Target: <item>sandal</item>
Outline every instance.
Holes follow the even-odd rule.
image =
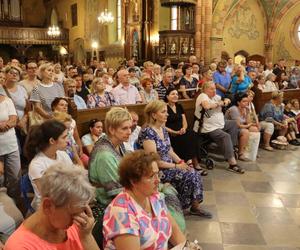
[[[246,161],[244,162],[251,161],[249,159],[244,156],[244,154],[239,154],[238,159],[241,161]]]
[[[270,146],[265,146],[262,148],[268,151],[274,151],[274,148]]]
[[[198,165],[199,166],[197,166],[193,168],[201,174],[201,176],[207,176],[208,174],[208,172]]]
[[[190,210],[190,214],[193,215],[194,215],[210,219],[213,217],[211,213],[203,209],[199,208],[191,208]]]
[[[230,171],[241,174],[244,174],[245,170],[236,164],[234,165],[229,165],[229,167],[227,169]]]

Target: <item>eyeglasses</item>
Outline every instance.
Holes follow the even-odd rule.
[[[28,69],[37,69],[37,67],[28,67]]]
[[[158,171],[160,172],[154,173],[150,176],[145,179],[150,182],[150,181],[154,181],[155,179],[159,179],[160,181],[161,177],[162,179],[164,175],[162,171]]]

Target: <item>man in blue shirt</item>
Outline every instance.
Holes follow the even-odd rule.
[[[224,61],[218,62],[217,69],[213,75],[213,82],[215,83],[216,87],[216,92],[218,96],[224,97],[230,86],[231,81],[231,77],[229,73],[225,70],[227,66],[227,63]]]

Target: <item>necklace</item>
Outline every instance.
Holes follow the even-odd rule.
[[[138,205],[150,216],[152,215],[152,213],[149,199],[147,197],[143,203],[145,204],[142,204],[134,193],[133,191],[129,191],[130,196],[131,196]]]

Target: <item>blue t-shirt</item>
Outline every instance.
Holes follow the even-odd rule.
[[[227,71],[225,75],[221,73],[218,71],[216,71],[213,75],[213,79],[214,83],[218,84],[222,86],[227,89],[229,88],[231,80],[231,77],[229,73]],[[221,90],[217,89],[216,92],[218,96],[224,97],[224,93]]]
[[[233,94],[246,92],[251,84],[252,84],[252,81],[250,77],[246,75],[244,77],[244,81],[240,83],[237,83],[238,76],[234,76],[232,80],[231,91],[229,91]]]

